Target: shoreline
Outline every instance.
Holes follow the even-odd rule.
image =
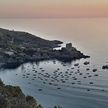
[[[81,58],[73,59],[71,60],[70,58],[66,59],[68,58],[64,59],[60,58],[56,59],[57,58],[50,58],[52,59],[48,58],[36,59],[37,60],[32,59],[34,60],[27,60],[23,62],[18,61],[16,62],[10,62],[0,63],[0,68],[3,69],[13,69],[18,67],[22,65],[23,64],[28,63],[39,62],[43,61],[47,61],[52,60],[50,61],[55,60],[57,60],[63,62],[72,62],[76,60],[79,60],[85,58],[83,59],[90,58],[90,56],[85,56]]]
[[[9,69],[16,68],[23,64],[28,63],[38,62],[50,60],[57,60],[63,62],[71,62],[77,60],[79,60],[83,58],[86,59],[86,58],[90,58],[90,56],[82,56],[84,57],[74,58],[76,59],[66,58],[58,58],[60,57],[56,58],[43,58],[37,59],[33,59],[22,61],[21,61],[7,62],[7,61],[4,63],[0,63],[0,68],[3,69],[1,68],[5,69]]]

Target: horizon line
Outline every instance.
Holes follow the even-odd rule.
[[[0,19],[67,19],[65,18],[69,19],[73,19],[77,18],[75,19],[86,18],[108,18],[108,16],[83,16],[79,17],[0,17]]]

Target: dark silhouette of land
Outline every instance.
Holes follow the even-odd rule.
[[[14,30],[12,31],[0,28],[0,67],[9,68],[17,67],[18,66],[23,63],[28,62],[38,61],[43,60],[48,60],[55,59],[65,61],[67,61],[79,59],[88,57],[90,56],[86,56],[75,48],[73,47],[71,43],[66,44],[66,47],[64,47],[59,50],[55,50],[54,48],[59,47],[63,42],[57,40],[53,40],[53,41],[43,39],[39,37],[38,37],[26,32],[14,31]]]

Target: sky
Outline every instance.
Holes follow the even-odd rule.
[[[108,15],[108,0],[0,0],[0,18],[60,18],[58,17],[63,18],[80,17],[107,17]]]

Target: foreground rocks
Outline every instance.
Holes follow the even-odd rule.
[[[34,98],[30,96],[26,96],[24,95],[19,87],[15,87],[8,85],[3,84],[3,83],[0,79],[0,108],[42,108],[41,105],[37,105],[37,103]]]

